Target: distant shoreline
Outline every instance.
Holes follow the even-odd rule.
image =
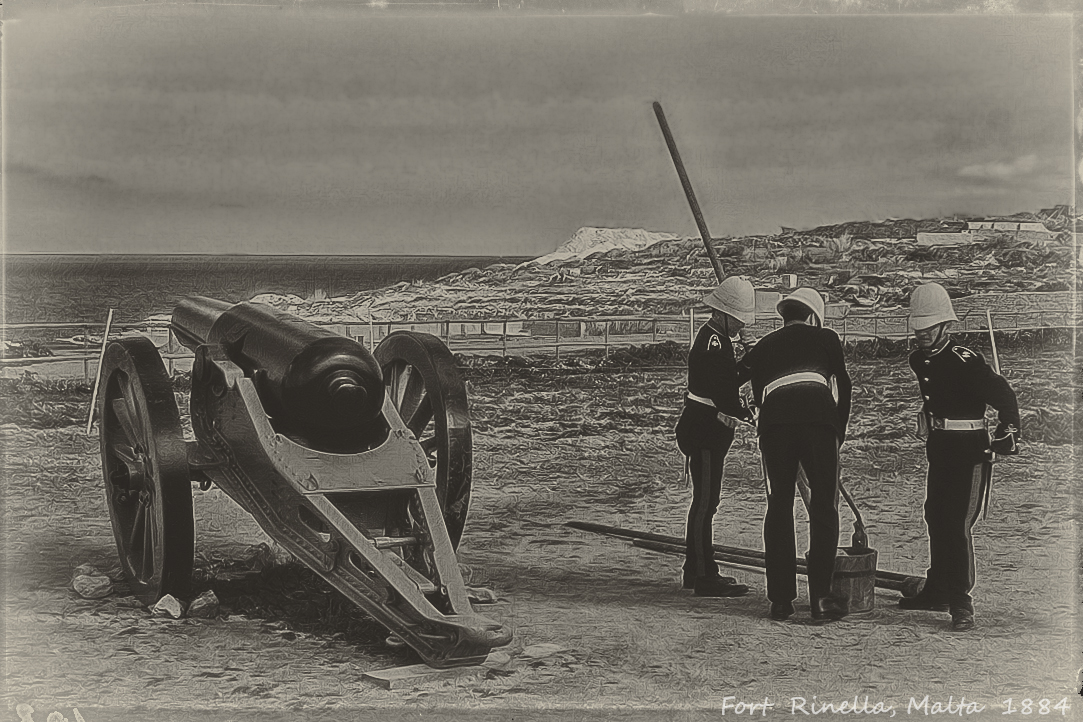
[[[452,261],[458,263],[476,259],[490,263],[520,263],[535,259],[539,256],[486,255],[480,254],[307,254],[233,254],[135,253],[131,254],[109,253],[98,254],[52,253],[3,253],[5,261],[40,261],[51,260],[63,262],[145,262],[210,261],[248,263],[260,260],[280,262],[306,261],[319,263],[350,262],[386,262],[407,261],[411,263],[426,262],[440,263]]]
[[[117,322],[134,322],[156,314],[169,313],[181,297],[201,295],[236,303],[267,292],[308,298],[332,298],[407,283],[424,282],[473,268],[484,269],[496,264],[519,265],[535,258],[514,256],[313,255],[173,254],[11,254],[4,257],[4,320],[8,323],[84,321],[104,319],[107,308],[117,309]]]

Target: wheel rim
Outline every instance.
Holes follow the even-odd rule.
[[[451,353],[439,339],[432,335],[412,332],[396,332],[387,337],[376,350],[374,354],[381,366],[389,399],[426,453],[430,466],[436,473],[437,495],[452,546],[457,548],[465,526],[469,502],[472,467],[472,439],[466,390]]]
[[[110,344],[103,361],[103,392],[99,399],[100,438],[106,500],[121,562],[134,595],[150,605],[166,594],[185,597],[189,587],[193,560],[194,530],[190,485],[185,448],[176,402],[162,360],[150,340],[135,337]]]

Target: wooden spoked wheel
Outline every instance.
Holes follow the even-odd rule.
[[[437,337],[423,333],[401,331],[390,334],[376,349],[374,355],[383,370],[387,395],[407,426],[412,431],[426,453],[431,467],[436,471],[437,494],[452,546],[457,548],[465,526],[470,496],[472,465],[472,436],[465,385],[457,369],[451,352]]]
[[[149,606],[168,593],[183,599],[189,591],[194,557],[194,528],[192,496],[186,450],[177,407],[170,381],[158,351],[148,339],[139,337],[110,342],[103,359],[98,411],[106,500],[121,562],[134,595]]]

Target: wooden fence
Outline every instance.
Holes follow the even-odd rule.
[[[633,316],[549,319],[499,319],[493,320],[457,319],[409,322],[399,321],[324,323],[317,324],[372,348],[393,331],[408,330],[429,333],[439,337],[455,353],[467,355],[494,355],[563,354],[589,349],[602,349],[607,356],[611,349],[670,342],[690,345],[699,326],[708,317],[694,313],[681,316]],[[49,376],[93,378],[105,323],[70,323],[0,324],[4,339],[54,338],[37,344],[55,355],[0,359],[0,369],[29,368],[37,372],[49,366]],[[904,339],[910,334],[905,313],[875,314],[828,308],[827,326],[834,329],[845,343],[871,339]],[[998,332],[1080,328],[1079,320],[1069,311],[1035,310],[1027,311],[999,311],[992,313],[993,325]],[[177,342],[165,320],[135,324],[114,324],[111,336],[139,333],[152,339],[161,351],[170,372],[189,369],[193,354]],[[952,331],[969,332],[988,330],[984,313],[963,313]],[[753,337],[760,337],[782,324],[775,315],[759,319],[747,329]],[[75,332],[75,336],[57,338]]]

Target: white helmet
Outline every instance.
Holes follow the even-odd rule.
[[[910,301],[910,325],[913,330],[923,330],[944,322],[953,321],[958,321],[947,291],[939,283],[928,283],[919,286],[913,291]]]
[[[751,282],[736,276],[732,276],[727,278],[715,289],[703,298],[703,303],[712,308],[728,314],[747,325],[754,323],[755,319],[755,292]]]
[[[823,298],[820,293],[811,288],[804,287],[797,289],[789,295],[780,300],[775,308],[781,313],[782,307],[786,304],[798,304],[803,306],[812,312],[818,321],[821,328],[824,324],[825,306]]]

